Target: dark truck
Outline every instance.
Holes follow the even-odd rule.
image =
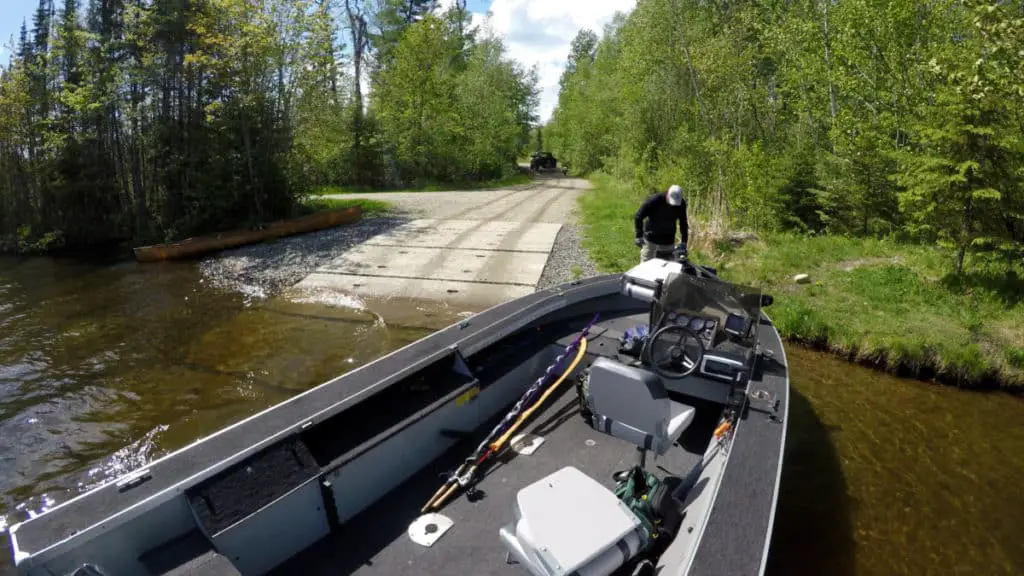
[[[560,169],[555,157],[549,152],[536,152],[531,155],[530,166],[531,172],[560,171],[566,176],[568,169],[563,165]]]

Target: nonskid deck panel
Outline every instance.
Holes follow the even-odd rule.
[[[767,554],[773,521],[788,418],[789,376],[783,345],[774,327],[765,318],[762,322],[760,344],[767,355],[762,358],[760,368],[751,380],[749,388],[752,392],[762,390],[768,392],[769,400],[753,402],[738,426],[731,449],[730,462],[723,476],[716,501],[689,574],[713,576],[725,574],[760,574]],[[772,419],[760,409],[771,407],[777,399],[779,407],[771,412],[779,419]]]
[[[472,503],[463,492],[438,511],[453,520],[454,526],[429,549],[412,542],[406,532],[408,525],[420,515],[420,508],[441,484],[444,476],[473,451],[480,438],[460,444],[381,500],[348,522],[337,532],[277,568],[272,574],[283,576],[287,574],[432,574],[523,575],[523,567],[505,564],[505,550],[498,538],[498,529],[511,520],[517,491],[565,466],[574,466],[612,490],[615,484],[611,477],[615,471],[627,469],[637,462],[638,454],[635,445],[593,430],[580,415],[574,384],[567,382],[523,431],[544,436],[544,443],[530,456],[515,455],[491,468],[478,486],[485,497]],[[647,467],[658,474],[684,476],[701,460],[701,455],[677,447],[659,458],[648,456]],[[680,444],[706,446],[719,416],[717,406],[700,404],[697,418],[680,439]],[[588,354],[586,365],[598,356]]]

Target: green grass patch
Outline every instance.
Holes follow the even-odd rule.
[[[362,208],[364,216],[384,214],[394,208],[393,204],[383,201],[368,199],[343,199],[331,198],[311,197],[302,202],[298,211],[300,215],[324,211],[344,209],[354,206],[358,206]]]
[[[530,184],[534,180],[527,174],[516,174],[505,178],[486,181],[463,181],[451,183],[437,182],[426,182],[417,184],[411,187],[387,188],[322,186],[315,189],[310,193],[315,196],[330,195],[377,193],[382,192],[429,192],[483,190]]]
[[[778,234],[736,247],[714,240],[691,242],[691,258],[715,266],[727,280],[757,287],[775,296],[775,303],[768,311],[784,338],[806,343],[904,375],[929,378],[964,386],[999,385],[1024,391],[1024,293],[1023,270],[1008,276],[1005,265],[979,256],[968,262],[964,275],[953,274],[953,253],[943,249],[884,240],[829,236],[813,237]],[[644,196],[604,176],[591,178],[595,188],[580,198],[585,247],[602,272],[621,272],[639,262],[639,250],[633,244],[632,215]],[[794,274],[809,273],[812,282],[800,285],[792,281]],[[691,217],[691,239],[701,227]]]

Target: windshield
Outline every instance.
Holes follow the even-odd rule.
[[[672,273],[667,276],[661,298],[657,304],[655,320],[661,326],[667,322],[678,323],[686,322],[694,331],[709,334],[709,349],[725,345],[740,346],[752,348],[756,346],[761,309],[761,289],[729,283],[715,277],[698,277],[685,271],[681,273]]]

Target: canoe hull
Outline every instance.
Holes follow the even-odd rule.
[[[134,248],[134,254],[137,262],[153,262],[191,258],[213,252],[277,238],[319,230],[360,221],[362,216],[362,209],[356,205],[345,209],[326,211],[291,219],[275,221],[258,230],[238,230],[212,235],[189,238],[179,242],[138,247]]]

